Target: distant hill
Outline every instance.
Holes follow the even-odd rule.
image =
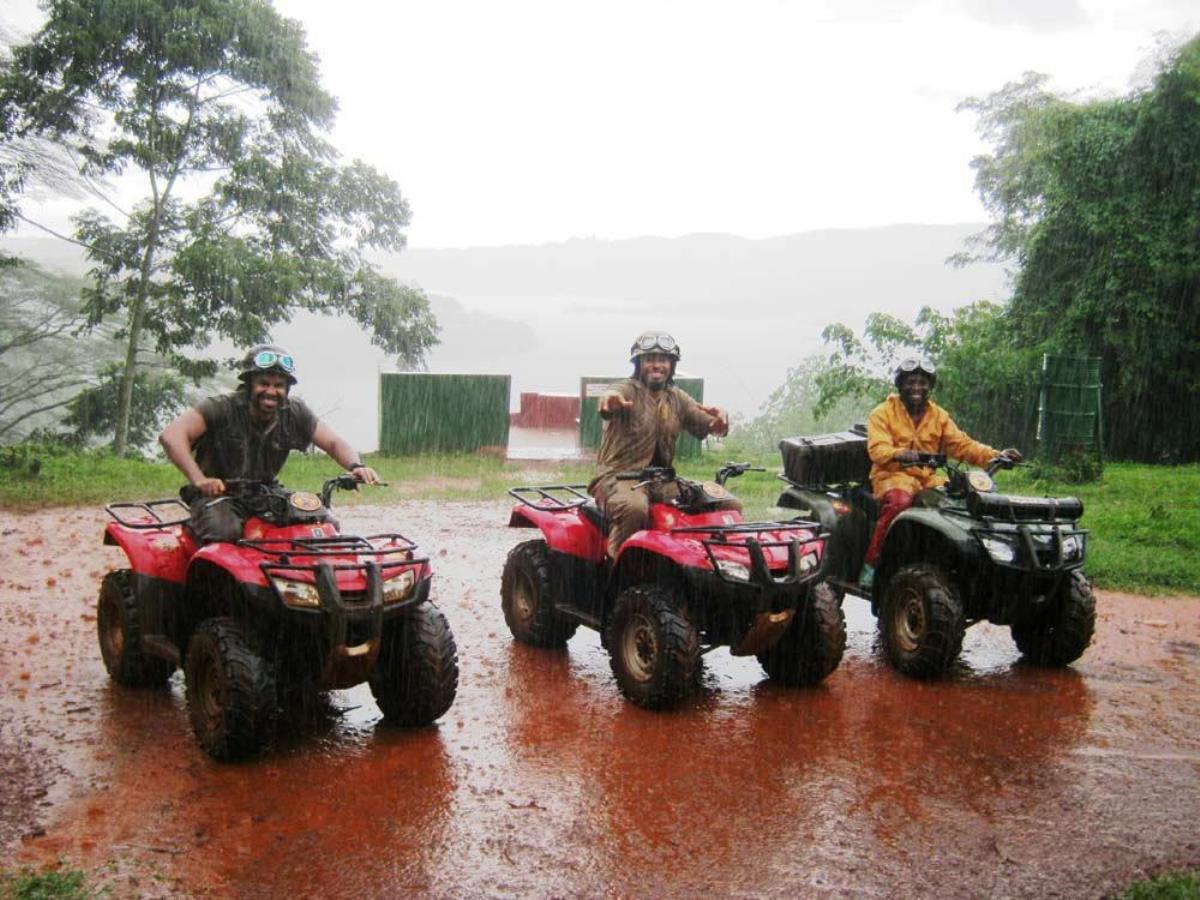
[[[453,249],[413,249],[377,260],[386,272],[434,291],[454,296],[517,294],[602,299],[618,298],[662,305],[668,311],[689,309],[715,313],[724,308],[741,315],[768,316],[785,305],[814,304],[862,313],[875,309],[900,312],[927,304],[946,309],[984,298],[997,298],[1005,292],[1005,274],[1000,266],[979,264],[959,269],[947,265],[945,259],[962,249],[967,238],[983,229],[983,224],[899,225],[869,229],[817,231],[754,241],[729,235],[701,234],[671,239],[650,237],[615,241],[580,239],[542,245]]]
[[[980,299],[1000,299],[1008,294],[1002,267],[980,264],[955,269],[944,262],[984,225],[955,225],[902,225],[860,230],[826,230],[760,240],[713,234],[621,240],[578,239],[533,246],[411,250],[375,258],[384,271],[425,290],[442,327],[441,341],[428,358],[429,371],[511,374],[514,406],[521,391],[578,391],[580,376],[618,376],[628,373],[627,350],[633,337],[646,327],[673,330],[685,353],[680,370],[705,379],[705,399],[751,417],[794,365],[822,348],[820,331],[838,320],[859,331],[870,311],[888,312],[909,322],[924,304],[945,312]],[[302,362],[304,396],[364,450],[376,444],[377,374],[393,367],[350,321],[303,314],[275,331]],[[77,274],[87,269],[79,248],[48,238],[5,239],[0,246],[60,271]]]

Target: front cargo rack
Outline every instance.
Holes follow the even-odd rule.
[[[521,502],[535,509],[557,511],[573,509],[583,506],[593,499],[586,491],[587,486],[582,484],[574,485],[554,485],[510,488],[508,493]]]
[[[324,567],[337,571],[362,571],[369,567],[384,569],[418,566],[423,576],[429,567],[429,556],[415,556],[418,545],[402,535],[395,533],[383,533],[364,537],[350,535],[304,538],[243,539],[237,542],[238,546],[258,551],[273,559],[260,563],[260,569],[267,575],[301,571],[317,571]],[[349,563],[330,563],[328,557],[347,556],[371,557],[364,561]],[[315,561],[295,562],[296,557]],[[383,547],[376,542],[388,542]],[[387,559],[392,556],[402,557],[398,559]]]
[[[809,541],[825,542],[827,535],[816,521],[793,519],[785,522],[745,523],[705,526],[687,526],[670,529],[672,534],[709,534],[709,538],[700,540],[715,574],[723,581],[732,584],[741,583],[741,579],[735,578],[721,567],[714,547],[730,550],[744,550],[748,555],[750,581],[763,586],[793,584],[815,576],[820,567],[809,572],[802,570],[799,552],[800,541],[796,538],[763,540],[750,536],[770,532],[786,532],[807,531],[813,533]],[[772,576],[763,551],[772,548],[787,548],[788,564],[786,574],[779,578]],[[746,535],[745,540],[737,541],[728,540],[731,535]]]

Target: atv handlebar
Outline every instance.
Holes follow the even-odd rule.
[[[717,485],[724,485],[726,481],[729,477],[738,477],[748,471],[767,471],[764,467],[753,465],[749,463],[740,463],[728,462],[717,471],[716,480]]]
[[[347,473],[337,476],[325,482],[320,493],[320,498],[323,505],[329,509],[332,495],[335,490],[358,490],[359,486],[366,483],[359,480],[351,474]],[[387,482],[378,481],[372,486],[387,486]]]

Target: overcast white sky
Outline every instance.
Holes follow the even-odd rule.
[[[505,0],[397,0],[277,0],[276,7],[304,24],[327,86],[341,101],[334,139],[347,158],[361,157],[397,179],[414,210],[410,246],[435,247],[536,243],[586,236],[608,238],[712,232],[764,237],[822,228],[984,220],[968,161],[981,150],[972,114],[954,112],[962,98],[990,93],[1029,69],[1051,74],[1055,89],[1124,93],[1164,33],[1182,37],[1200,31],[1200,5],[1192,0],[867,0],[811,2],[780,0]],[[15,26],[37,21],[33,0],[6,0],[5,20]]]

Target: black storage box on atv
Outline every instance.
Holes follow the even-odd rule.
[[[870,468],[865,430],[857,426],[852,430],[820,435],[785,438],[781,440],[779,446],[783,459],[785,475],[793,483],[813,487],[867,481]]]

